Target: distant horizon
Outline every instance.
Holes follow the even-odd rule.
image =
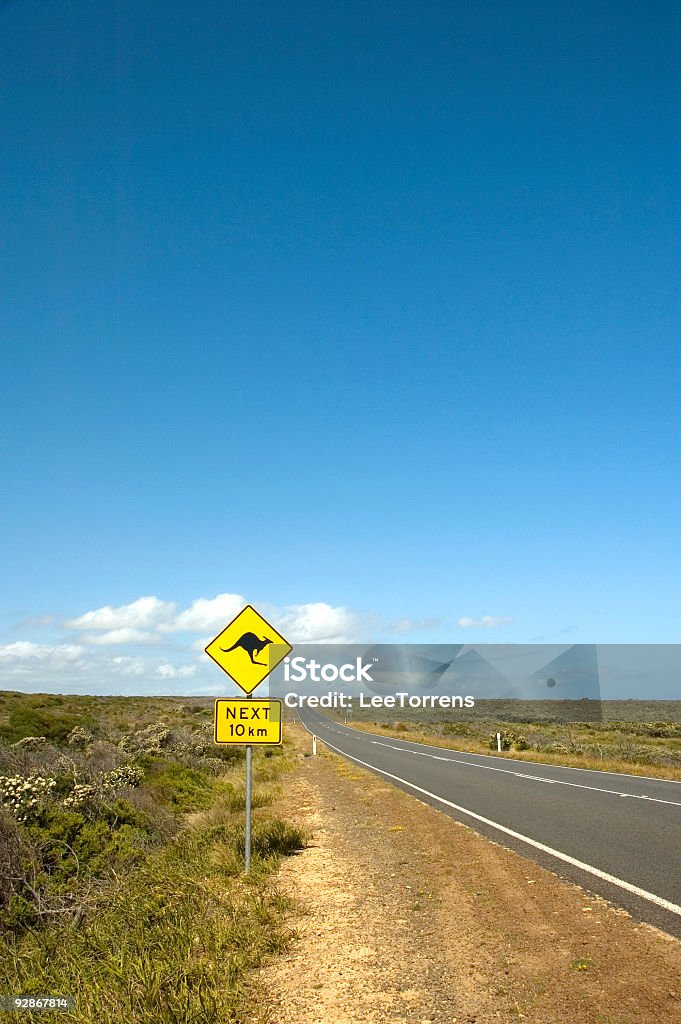
[[[216,696],[192,694],[172,693],[144,694],[96,693],[67,691],[8,690],[0,687],[0,694],[15,695],[51,696],[107,698],[113,697],[125,700],[130,699],[151,700],[158,699],[213,702],[226,696],[243,699],[243,693],[237,692]],[[635,698],[566,698],[550,699],[539,697],[534,698],[511,697],[507,698],[476,698],[476,705],[483,703],[538,703],[543,702],[552,704],[569,703],[596,703],[600,704],[631,703],[681,704],[681,698],[659,698],[655,697]],[[458,713],[455,708],[452,713]]]

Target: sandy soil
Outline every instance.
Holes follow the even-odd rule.
[[[312,835],[310,847],[281,866],[280,885],[298,899],[302,910],[294,923],[300,933],[289,954],[270,964],[259,976],[267,996],[264,1016],[272,1024],[487,1024],[523,1020],[533,1024],[681,1024],[681,943],[646,926],[634,924],[627,914],[498,845],[364,771],[326,752],[315,758],[301,758],[299,768],[286,784],[282,809],[288,818],[302,824]],[[307,736],[297,741],[307,748]]]

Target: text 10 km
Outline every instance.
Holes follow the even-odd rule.
[[[233,738],[242,738],[255,739],[268,736],[268,729],[264,727],[256,727],[239,723],[228,722],[226,726],[228,735]]]

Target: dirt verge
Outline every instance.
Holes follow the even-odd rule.
[[[478,836],[474,831],[327,751],[315,758],[302,758],[282,797],[282,812],[312,833],[310,848],[283,864],[279,881],[303,907],[297,924],[300,936],[288,955],[274,962],[260,975],[270,1003],[264,1017],[272,1024],[488,1024],[524,1020],[532,1024],[653,1024],[681,1020],[681,944],[645,925],[636,925],[627,915],[519,855]],[[308,747],[308,737],[297,733],[301,750]]]

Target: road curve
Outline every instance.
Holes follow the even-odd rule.
[[[629,911],[636,920],[648,922],[681,939],[681,782],[555,766],[463,752],[367,733],[344,726],[308,708],[297,711],[302,724],[335,752],[379,774],[392,783],[478,831]]]

